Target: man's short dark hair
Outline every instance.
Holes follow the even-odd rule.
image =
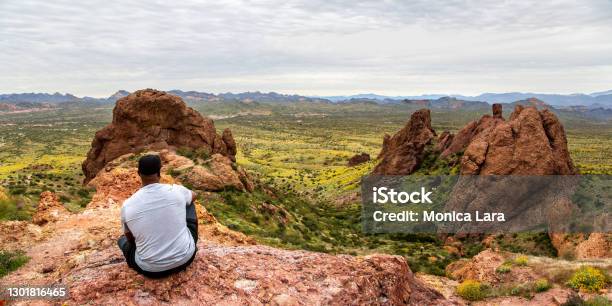
[[[161,160],[159,156],[157,155],[145,155],[139,159],[138,166],[138,173],[142,175],[147,175],[160,174],[161,166]]]

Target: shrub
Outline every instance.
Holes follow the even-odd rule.
[[[574,296],[570,296],[567,301],[560,305],[563,306],[584,306],[585,302],[583,299],[576,295],[572,295]]]
[[[608,306],[612,305],[612,301],[610,301],[607,297],[603,296],[595,296],[585,301],[584,305],[587,306]]]
[[[534,289],[537,292],[543,292],[549,290],[552,286],[547,279],[540,279],[535,282]]]
[[[602,271],[596,268],[588,266],[583,266],[578,270],[574,273],[567,283],[568,286],[577,290],[582,290],[590,292],[596,292],[606,287],[608,280],[607,275]]]
[[[529,257],[523,255],[516,257],[514,260],[514,264],[515,264],[519,266],[526,266],[528,262],[528,258]]]
[[[597,295],[585,301],[581,297],[577,295],[572,295],[566,302],[561,305],[564,306],[607,306],[612,305],[612,303],[607,297],[603,296],[599,296]]]
[[[496,270],[497,273],[503,274],[507,273],[511,271],[511,265],[507,264],[501,264]]]
[[[458,295],[466,299],[471,301],[475,301],[483,299],[486,297],[486,286],[477,281],[473,280],[466,280],[459,285],[458,285],[456,290]]]
[[[526,298],[529,299],[532,297],[531,292],[531,287],[528,285],[517,285],[519,286],[515,286],[510,289],[510,295],[515,296],[521,296]]]
[[[17,269],[26,263],[30,259],[24,253],[23,251],[0,251],[0,278]]]
[[[30,217],[30,212],[27,206],[22,203],[18,203],[15,199],[11,198],[7,198],[9,199],[0,200],[0,220],[28,220]]]

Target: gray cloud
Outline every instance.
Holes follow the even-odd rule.
[[[2,0],[0,4],[0,92],[43,91],[67,91],[82,95],[104,96],[119,88],[132,90],[144,87],[192,89],[216,92],[258,90],[310,94],[344,94],[370,91],[389,94],[412,94],[430,92],[463,93],[467,94],[485,91],[520,91],[563,92],[604,90],[612,88],[612,4],[608,1],[398,1],[313,0],[295,1],[150,1],[86,0],[82,1]]]

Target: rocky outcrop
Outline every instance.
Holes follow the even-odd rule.
[[[570,200],[577,182],[570,177],[553,178],[552,175],[573,175],[577,172],[569,155],[565,133],[561,124],[554,114],[547,109],[539,111],[534,107],[524,107],[518,104],[507,122],[500,117],[483,117],[476,126],[483,129],[474,133],[461,159],[461,174],[466,176],[460,178],[445,206],[445,211],[457,211],[473,213],[477,211],[491,211],[504,213],[506,221],[500,229],[501,224],[464,224],[459,228],[445,229],[452,232],[486,233],[496,230],[511,231],[509,232],[528,230],[529,226],[546,225],[550,227],[565,223],[577,208]],[[471,175],[480,175],[515,176],[513,177],[501,177],[494,182],[487,178],[471,177]],[[502,110],[496,110],[499,115]]]
[[[451,167],[459,163],[461,176],[445,206],[445,211],[470,212],[473,216],[476,211],[504,212],[506,220],[501,229],[497,223],[457,223],[438,229],[448,233],[487,233],[501,230],[513,232],[527,230],[529,225],[547,225],[551,240],[560,255],[567,254],[580,258],[609,256],[610,234],[581,235],[577,234],[567,234],[570,216],[580,210],[571,200],[577,181],[570,177],[578,173],[569,154],[566,135],[562,124],[550,109],[539,110],[531,105],[542,106],[538,101],[530,100],[525,103],[515,103],[515,109],[507,120],[503,118],[502,104],[493,104],[492,115],[486,115],[465,125],[455,136],[446,130],[434,142],[433,150],[426,149],[436,133],[432,129],[428,110],[422,110],[415,112],[406,126],[392,137],[385,135],[378,165],[371,174],[378,175],[403,175],[410,174],[420,167],[425,155],[429,154],[427,160],[446,161]],[[509,177],[494,183],[489,179],[480,179],[472,175],[525,176],[534,178],[515,179]],[[563,176],[554,179],[550,176]]]
[[[503,111],[502,106],[503,105],[495,103],[497,104],[493,104],[492,107],[493,117],[496,118],[503,119]]]
[[[360,153],[362,154],[357,154],[353,156],[348,160],[348,164],[346,164],[350,167],[353,167],[360,164],[370,161],[371,158],[369,154],[365,153]]]
[[[495,104],[492,106],[493,116],[485,115],[477,121],[472,121],[462,128],[456,135],[452,136],[452,142],[444,147],[444,149],[440,155],[441,158],[446,158],[451,155],[456,153],[463,152],[470,143],[479,135],[484,131],[488,130],[500,123],[504,121],[503,117],[501,116],[502,110],[501,104]]]
[[[557,250],[558,256],[563,258],[586,259],[607,259],[612,258],[612,235],[608,233],[599,233],[597,232],[588,234],[582,233],[570,234],[563,232],[554,232],[549,234],[552,244]]]
[[[378,158],[380,162],[372,172],[376,175],[407,175],[413,173],[420,165],[424,157],[426,146],[431,143],[436,134],[431,125],[431,117],[429,109],[422,109],[413,113],[410,120],[405,127],[392,136],[386,135],[383,142],[383,146]]]
[[[113,111],[113,119],[112,123],[96,133],[86,160],[82,163],[82,168],[85,175],[85,183],[89,182],[109,162],[125,154],[136,153],[149,149],[158,150],[166,149],[187,148],[203,150],[210,154],[221,154],[235,161],[236,145],[230,131],[224,131],[222,136],[216,133],[213,121],[190,108],[178,97],[164,92],[151,89],[137,91],[118,100]]]
[[[444,151],[449,147],[453,140],[454,136],[453,134],[448,131],[445,131],[439,135],[434,149],[435,151],[440,153]]]
[[[230,159],[219,154],[214,154],[209,160],[205,161],[203,165],[196,165],[192,167],[185,167],[181,169],[182,174],[178,176],[179,179],[188,183],[196,189],[208,191],[218,191],[226,189],[232,189],[254,191],[254,185],[249,175],[243,170],[238,168],[234,169]]]
[[[58,196],[56,194],[49,191],[45,191],[41,193],[40,198],[37,209],[35,213],[32,218],[32,222],[38,225],[43,225],[47,223],[56,221],[69,213],[60,201]]]
[[[566,136],[562,125],[553,113],[546,109],[539,112],[535,107],[524,107],[517,105],[509,120],[498,122],[487,127],[473,138],[467,147],[461,162],[461,174],[470,175],[474,174],[491,175],[570,175],[577,173],[568,152]]]
[[[150,304],[163,303],[176,304],[229,305],[431,305],[442,305],[446,304],[441,294],[425,287],[414,277],[404,259],[398,256],[374,255],[365,257],[339,256],[303,251],[287,251],[264,246],[229,246],[200,242],[198,246],[198,256],[186,271],[161,280],[147,279],[128,269],[117,252],[102,252],[76,267],[63,278],[69,287],[72,301],[77,304],[89,303],[98,304]]]
[[[226,128],[223,132],[222,134],[222,138],[223,142],[226,146],[227,150],[227,156],[233,161],[235,161],[235,156],[237,153],[237,147],[231,131],[231,130]]]
[[[185,183],[200,191],[217,191],[229,189],[233,189],[252,192],[255,188],[254,179],[246,170],[236,165],[227,157],[220,154],[214,154],[206,160],[200,160],[197,165],[190,159],[168,150],[163,150],[159,152],[149,151],[142,153],[159,155],[162,161],[162,183]],[[88,185],[95,188],[98,192],[94,197],[98,196],[107,199],[114,199],[118,196],[127,198],[132,190],[137,190],[140,186],[140,179],[137,173],[137,159],[134,154],[126,154],[108,163]],[[117,184],[116,179],[124,183]],[[98,204],[103,201],[93,201]],[[100,189],[100,186],[108,187]],[[174,177],[170,175],[165,173],[171,173]]]
[[[458,281],[462,281],[470,279],[486,283],[490,285],[496,285],[502,283],[510,283],[515,282],[522,283],[533,282],[540,277],[534,273],[531,268],[520,266],[513,266],[511,270],[506,273],[500,273],[496,271],[504,262],[511,262],[513,255],[512,254],[496,252],[490,249],[486,249],[470,259],[463,259],[452,263],[446,267],[446,274]]]
[[[612,258],[612,235],[604,233],[591,233],[587,239],[581,242],[575,247],[577,259],[598,258]]]

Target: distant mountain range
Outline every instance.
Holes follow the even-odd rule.
[[[273,92],[265,93],[260,92],[228,93],[215,94],[195,91],[170,90],[169,93],[176,95],[188,102],[196,103],[201,102],[214,102],[231,101],[254,102],[284,103],[289,102],[315,102],[332,103],[329,100],[315,97],[309,97],[297,95],[293,95],[281,94]],[[68,103],[72,104],[77,103],[94,103],[98,104],[111,103],[115,103],[117,100],[130,94],[130,93],[124,90],[120,90],[106,98],[78,97],[69,93],[65,94],[57,93],[52,94],[46,93],[26,93],[0,94],[0,103],[7,104],[30,103],[39,103],[55,105],[59,104]]]
[[[612,119],[612,95],[609,91],[589,94],[563,95],[516,93],[493,94],[488,93],[473,97],[467,96],[428,95],[416,96],[385,96],[373,94],[365,94],[350,96],[318,97],[312,97],[274,93],[253,92],[216,94],[194,91],[171,90],[167,91],[180,97],[187,103],[193,105],[208,103],[232,103],[250,104],[254,108],[260,103],[269,104],[307,103],[342,104],[368,104],[395,105],[404,104],[422,108],[427,108],[445,110],[478,110],[489,109],[492,103],[505,103],[504,109],[513,109],[515,104],[532,105],[540,108],[547,107],[558,113],[566,113],[594,119],[608,120]],[[128,95],[128,91],[120,90],[106,98],[78,97],[71,94],[26,93],[16,94],[0,94],[0,113],[40,111],[57,108],[88,107],[112,107],[117,100]]]
[[[273,92],[265,93],[260,92],[228,93],[217,94],[194,91],[171,90],[167,92],[179,96],[189,103],[215,102],[232,101],[277,103],[298,102],[343,103],[368,102],[382,104],[395,103],[406,103],[407,100],[416,103],[427,100],[431,106],[446,104],[448,108],[454,108],[463,105],[482,105],[482,103],[510,103],[531,98],[535,98],[543,101],[547,104],[557,107],[566,107],[585,106],[589,108],[607,108],[612,109],[612,90],[587,94],[574,94],[566,95],[556,94],[522,93],[518,92],[510,93],[486,93],[476,96],[430,94],[415,96],[387,96],[368,93],[348,96],[307,96],[282,94]],[[25,103],[40,103],[54,105],[64,103],[91,103],[100,104],[113,103],[117,100],[128,95],[128,91],[120,90],[106,98],[80,97],[71,94],[30,93],[0,94],[0,103],[10,104]],[[477,103],[465,103],[471,101]]]
[[[531,98],[536,98],[545,102],[550,105],[567,107],[572,106],[586,106],[612,108],[612,90],[599,92],[588,94],[571,94],[567,95],[557,94],[525,93],[516,92],[508,93],[484,93],[477,96],[473,96],[437,94],[429,94],[414,96],[386,96],[368,93],[369,94],[363,94],[344,96],[323,96],[319,97],[335,102],[345,101],[353,99],[368,99],[380,101],[382,103],[391,103],[402,100],[433,100],[445,97],[453,97],[461,100],[470,101],[480,101],[490,103],[510,103],[515,101],[524,100]]]

